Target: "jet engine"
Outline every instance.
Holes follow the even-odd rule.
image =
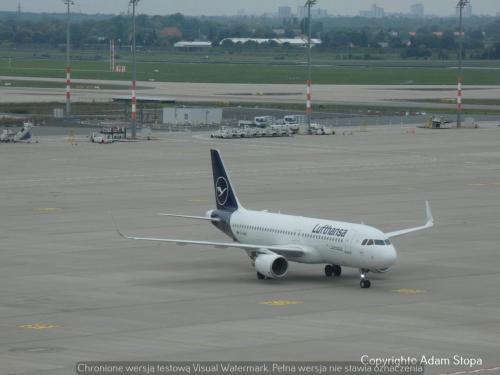
[[[384,273],[388,272],[390,267],[386,267],[388,268],[377,269],[373,269],[372,272],[377,273]]]
[[[282,256],[275,254],[260,254],[255,260],[255,268],[257,272],[266,277],[270,278],[277,279],[285,277],[288,271],[288,262],[286,258]]]

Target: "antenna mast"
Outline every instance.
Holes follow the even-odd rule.
[[[457,7],[459,11],[459,42],[458,65],[457,92],[457,128],[461,128],[462,116],[462,95],[463,73],[463,41],[464,37],[463,24],[463,11],[466,6],[470,4],[470,0],[459,0]]]
[[[311,125],[312,106],[311,99],[311,83],[312,79],[311,60],[311,38],[312,30],[311,13],[311,9],[317,2],[317,0],[307,0],[305,4],[305,8],[306,6],[308,11],[307,16],[308,16],[307,44],[307,80],[306,84],[307,86],[306,93],[307,91],[306,104],[306,117],[307,121],[308,131],[310,131]]]

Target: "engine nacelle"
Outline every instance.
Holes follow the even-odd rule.
[[[390,267],[386,267],[388,268],[378,269],[373,269],[372,272],[377,273],[385,273],[389,271]]]
[[[256,271],[266,277],[270,278],[277,279],[285,277],[288,271],[288,262],[286,258],[282,256],[275,254],[260,254],[255,260],[255,267]]]
[[[205,216],[209,218],[210,218],[212,214],[214,211],[213,209],[206,211]]]

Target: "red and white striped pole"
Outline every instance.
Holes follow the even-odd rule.
[[[462,95],[463,73],[463,42],[464,38],[463,23],[463,8],[469,4],[469,0],[459,0],[458,6],[459,10],[459,45],[458,68],[457,91],[457,128],[461,128],[462,118]]]
[[[133,20],[132,21],[133,26],[132,35],[132,92],[131,105],[132,109],[131,118],[131,137],[136,140],[136,128],[137,112],[136,81],[137,77],[136,68],[136,7],[139,0],[129,0],[133,7],[132,16]]]
[[[70,53],[70,19],[71,11],[70,7],[73,3],[73,0],[63,0],[67,6],[67,16],[66,47],[66,104],[66,116],[71,116],[71,76]]]
[[[134,125],[135,125],[137,118],[137,108],[136,85],[136,80],[133,80],[132,83],[132,88],[131,107],[131,118]],[[134,131],[136,130],[134,129],[133,129]]]
[[[66,69],[66,111],[67,115],[70,115],[70,111],[71,91],[71,67],[68,66]]]
[[[311,96],[311,80],[307,80],[306,85],[307,85],[306,94],[306,115],[310,117],[312,113]]]

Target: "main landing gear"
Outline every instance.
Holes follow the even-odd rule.
[[[327,277],[331,277],[333,276],[337,277],[341,275],[341,266],[337,265],[330,265],[330,264],[325,266],[325,274]]]
[[[369,281],[366,275],[369,271],[370,270],[365,269],[361,269],[360,272],[360,276],[361,278],[360,283],[360,287],[363,288],[370,288],[371,284],[370,279]]]

